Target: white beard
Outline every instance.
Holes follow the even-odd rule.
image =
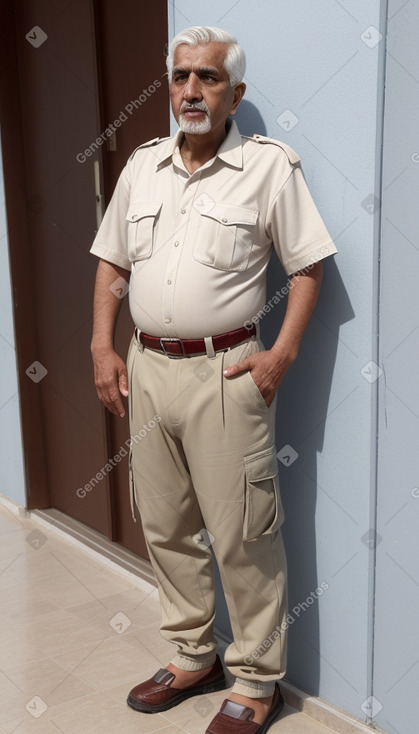
[[[183,113],[180,113],[179,121],[179,125],[180,129],[183,133],[192,134],[205,134],[211,130],[211,122],[210,117],[208,112],[205,119],[201,121],[192,121],[186,120]]]

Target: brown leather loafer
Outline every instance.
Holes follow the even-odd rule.
[[[128,695],[127,702],[129,706],[138,711],[145,713],[155,713],[167,710],[178,704],[189,697],[221,690],[227,687],[227,683],[219,656],[217,655],[215,662],[206,675],[198,681],[195,685],[181,689],[169,687],[176,675],[165,669],[161,669],[151,678],[133,688]]]
[[[223,703],[220,710],[211,722],[206,730],[205,734],[265,734],[268,730],[283,708],[284,700],[280,691],[279,685],[275,683],[275,689],[271,707],[265,720],[262,724],[258,724],[251,721],[254,716],[254,710],[227,699]]]

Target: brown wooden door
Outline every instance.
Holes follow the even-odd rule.
[[[159,0],[155,3],[134,3],[130,0],[103,0],[97,3],[97,20],[101,77],[101,112],[104,126],[108,126],[120,117],[123,123],[116,130],[114,141],[115,146],[108,145],[102,150],[104,171],[106,200],[109,201],[118,177],[130,154],[141,143],[158,136],[163,137],[169,135],[169,114],[165,59],[165,50],[167,43],[167,8],[165,0]],[[147,558],[147,553],[142,533],[138,530],[139,518],[136,512],[137,523],[133,523],[129,506],[127,461],[117,464],[110,477],[110,493],[112,509],[112,538]],[[109,455],[116,454],[129,435],[128,419],[123,420],[107,414]],[[132,334],[133,326],[128,307],[128,299],[125,297],[117,330],[116,349],[121,356],[125,356]]]
[[[94,162],[98,162],[105,201],[109,200],[118,175],[132,149],[148,138],[167,134],[169,121],[165,79],[164,48],[167,41],[166,1],[159,0],[149,7],[127,0],[53,0],[21,0],[17,3],[4,3],[15,26],[16,71],[17,97],[10,100],[16,115],[14,132],[8,119],[4,135],[19,154],[19,166],[14,172],[12,156],[6,156],[5,174],[9,217],[12,221],[9,234],[16,307],[16,323],[29,499],[29,508],[53,506],[146,557],[145,545],[138,522],[134,524],[130,516],[126,457],[113,468],[108,463],[129,437],[128,423],[105,414],[94,390],[90,348],[93,286],[97,260],[88,252],[97,229]],[[132,331],[132,322],[124,302],[117,339],[117,349],[125,357]],[[9,196],[18,175],[19,186],[25,205],[25,231],[18,231],[18,211]],[[108,138],[109,125],[119,118],[120,124],[112,138]],[[22,310],[26,315],[31,338],[25,340],[25,321]]]

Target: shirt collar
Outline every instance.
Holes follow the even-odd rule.
[[[216,156],[229,165],[238,169],[242,169],[243,165],[242,138],[234,120],[230,120],[230,126],[226,136],[223,141],[218,150]],[[179,147],[183,139],[183,132],[179,129],[173,137],[163,143],[165,147],[161,152],[162,154],[155,170],[160,170],[164,164],[172,161],[176,151]]]

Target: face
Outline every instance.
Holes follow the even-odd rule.
[[[234,114],[245,90],[244,82],[231,87],[229,76],[224,67],[224,60],[228,47],[227,43],[211,42],[207,44],[192,46],[181,44],[175,50],[172,80],[170,84],[170,95],[173,114],[182,131],[190,135],[206,135],[208,139],[215,139],[221,136],[225,128],[225,123],[229,114]]]

